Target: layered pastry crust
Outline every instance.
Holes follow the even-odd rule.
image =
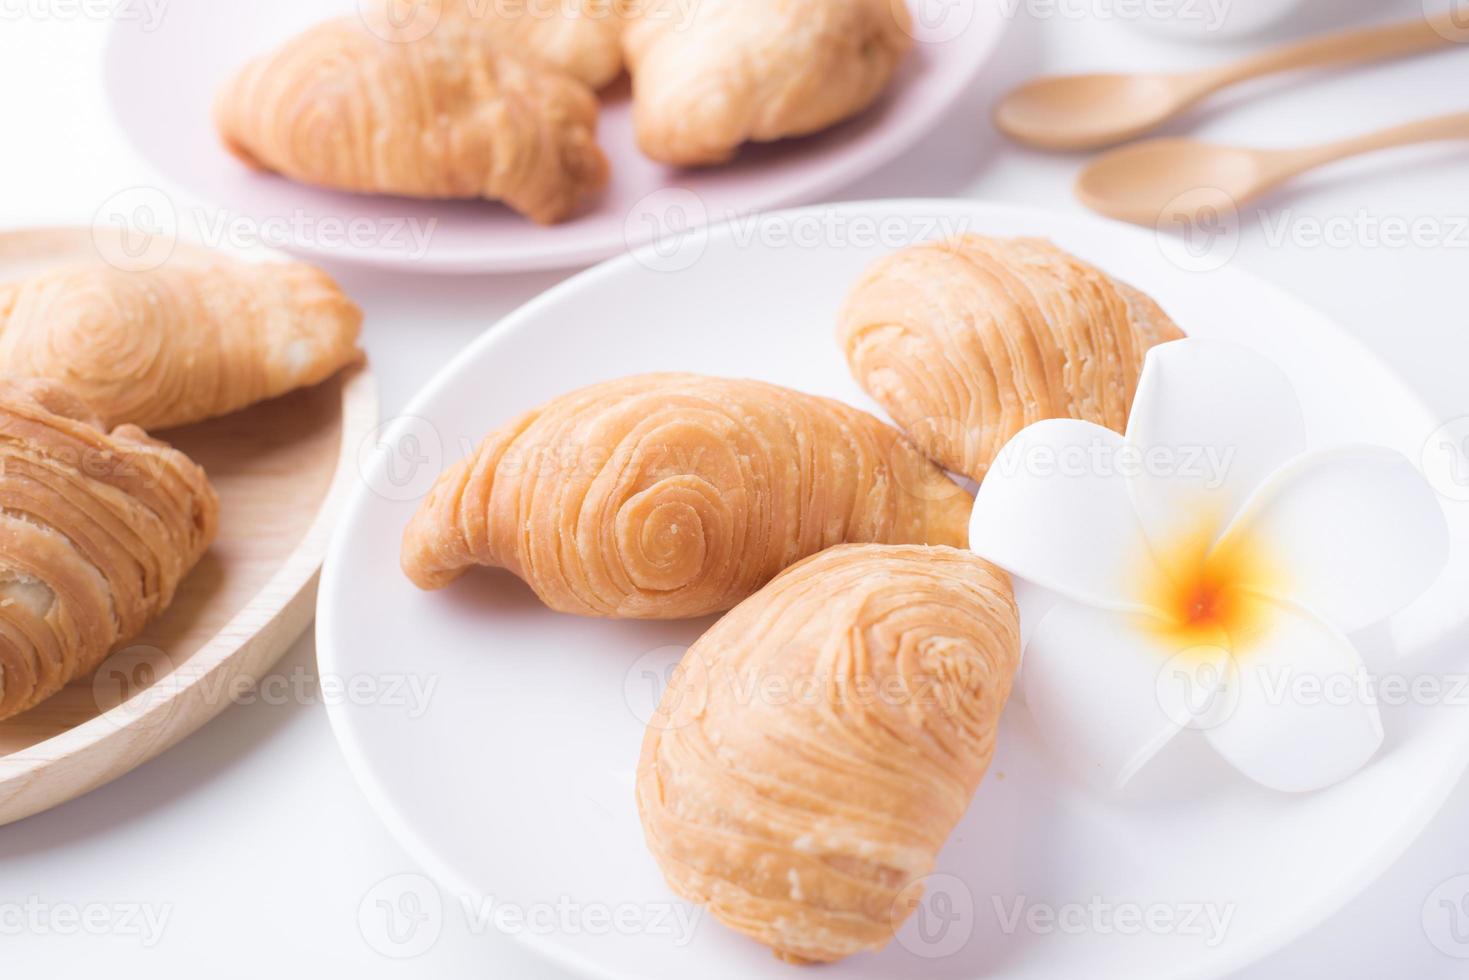
[[[500,38],[500,28],[477,18],[449,15],[421,34],[414,22],[351,16],[317,25],[248,65],[225,86],[215,103],[216,124],[227,147],[245,163],[301,181],[347,191],[426,198],[497,199],[540,223],[553,223],[568,218],[587,194],[605,185],[608,165],[595,140],[598,106],[594,93],[581,81]]]
[[[840,315],[839,338],[855,378],[890,414],[921,449],[946,468],[979,480],[1006,442],[1029,424],[1048,418],[1071,417],[1124,431],[1147,349],[1184,336],[1157,304],[1140,292],[1045,241],[966,235],[904,249],[877,262],[856,285]]]
[[[563,69],[594,89],[603,88],[621,74],[623,10],[642,0],[516,0],[508,3],[503,0],[418,0],[431,5],[440,3],[446,16],[466,16],[495,24],[500,35],[514,49],[528,51]]]
[[[406,530],[401,561],[408,576],[423,589],[444,586],[474,565],[505,567],[526,581],[550,608],[588,616],[658,619],[694,617],[731,608],[793,562],[842,542],[965,544],[972,500],[889,426],[849,406],[765,383],[685,374],[652,374],[598,384],[555,399],[490,435],[474,453],[444,473]]]
[[[183,455],[128,424],[108,433],[95,415],[71,393],[51,382],[0,378],[0,720],[26,710],[95,668],[113,647],[134,637],[169,604],[181,579],[197,563],[216,533],[219,503],[202,470]]]
[[[647,843],[675,892],[707,907],[718,920],[796,962],[829,961],[885,946],[922,896],[922,879],[967,807],[994,754],[997,727],[1019,659],[1019,618],[1008,577],[965,550],[904,546],[855,545],[832,548],[791,568],[725,616],[689,649],[645,735],[635,784]]]
[[[656,161],[685,166],[716,164],[729,159],[740,145],[750,141],[767,142],[820,131],[867,108],[882,93],[912,45],[910,13],[902,0],[698,0],[642,0],[630,8],[623,40],[627,66],[633,80],[635,127],[640,148]]]
[[[224,259],[174,260],[152,271],[124,271],[100,264],[67,268],[0,287],[0,373],[56,380],[81,397],[108,427],[128,422],[149,429],[181,425],[236,411],[256,402],[323,381],[362,356],[357,344],[363,314],[324,272],[298,263],[251,264]]]

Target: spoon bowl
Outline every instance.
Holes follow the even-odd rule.
[[[1087,206],[1107,216],[1143,225],[1156,225],[1162,220],[1179,217],[1171,212],[1182,210],[1193,213],[1210,206],[1217,212],[1236,210],[1275,182],[1269,156],[1261,151],[1222,146],[1186,139],[1161,139],[1135,144],[1104,155],[1083,171],[1076,184],[1077,197]]]
[[[1150,130],[1180,112],[1193,99],[1179,76],[1152,74],[1091,74],[1040,78],[1018,88],[997,105],[994,116],[997,127],[1009,137],[1027,145],[1058,151],[1083,151],[1129,139]]]
[[[1357,64],[1432,50],[1448,49],[1469,40],[1469,28],[1459,22],[1463,14],[1453,11],[1400,23],[1324,35],[1269,50],[1229,64],[1176,74],[1094,74],[1036,79],[1002,98],[993,113],[997,128],[1017,142],[1049,150],[1070,151],[1094,149],[1130,140],[1177,116],[1212,93],[1241,82],[1286,71]]]
[[[1237,212],[1239,207],[1292,177],[1339,160],[1391,148],[1436,141],[1469,139],[1469,111],[1419,120],[1376,132],[1312,147],[1267,150],[1225,146],[1184,139],[1159,139],[1131,145],[1103,155],[1086,167],[1077,180],[1076,193],[1083,204],[1105,215],[1145,226],[1160,227],[1162,221],[1185,223]]]

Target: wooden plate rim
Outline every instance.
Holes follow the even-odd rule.
[[[150,760],[205,724],[231,703],[227,696],[203,701],[197,710],[182,710],[181,703],[206,680],[217,677],[269,630],[277,633],[265,642],[270,648],[257,670],[266,671],[307,630],[314,613],[314,598],[319,572],[336,520],[355,483],[355,459],[361,444],[378,421],[377,382],[367,364],[348,369],[341,381],[341,434],[337,463],[330,483],[308,530],[270,579],[203,645],[147,691],[152,702],[142,713],[129,709],[127,702],[33,746],[0,758],[0,825],[37,813],[88,792]],[[129,753],[97,773],[77,774],[78,784],[61,790],[61,795],[37,806],[33,800],[15,798],[15,791],[23,785],[44,779],[53,768],[76,762],[119,741],[140,736],[141,750]]]

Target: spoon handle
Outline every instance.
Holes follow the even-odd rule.
[[[1291,176],[1329,163],[1363,154],[1396,147],[1446,140],[1469,139],[1469,112],[1434,117],[1331,143],[1297,150],[1281,151],[1278,160],[1279,171],[1282,176]]]
[[[1244,81],[1283,71],[1363,63],[1399,57],[1469,41],[1469,23],[1461,23],[1463,16],[1452,12],[1391,25],[1329,34],[1276,48],[1217,69],[1207,70],[1200,76],[1206,80],[1205,94]]]

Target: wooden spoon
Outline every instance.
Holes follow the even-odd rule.
[[[1183,219],[1212,209],[1216,212],[1237,208],[1293,176],[1342,159],[1389,148],[1427,142],[1469,138],[1469,112],[1428,119],[1329,144],[1298,149],[1266,150],[1225,146],[1184,139],[1160,139],[1138,143],[1104,154],[1085,168],[1077,180],[1076,193],[1083,204],[1105,215],[1146,226],[1156,226],[1161,219]]]
[[[1460,24],[1453,13],[1398,24],[1327,35],[1281,47],[1229,65],[1177,74],[1096,74],[1040,78],[1020,87],[1001,100],[994,113],[997,128],[1019,142],[1044,149],[1070,151],[1093,149],[1130,140],[1162,124],[1218,90],[1254,78],[1290,70],[1354,64],[1403,56],[1469,41],[1469,25]]]

